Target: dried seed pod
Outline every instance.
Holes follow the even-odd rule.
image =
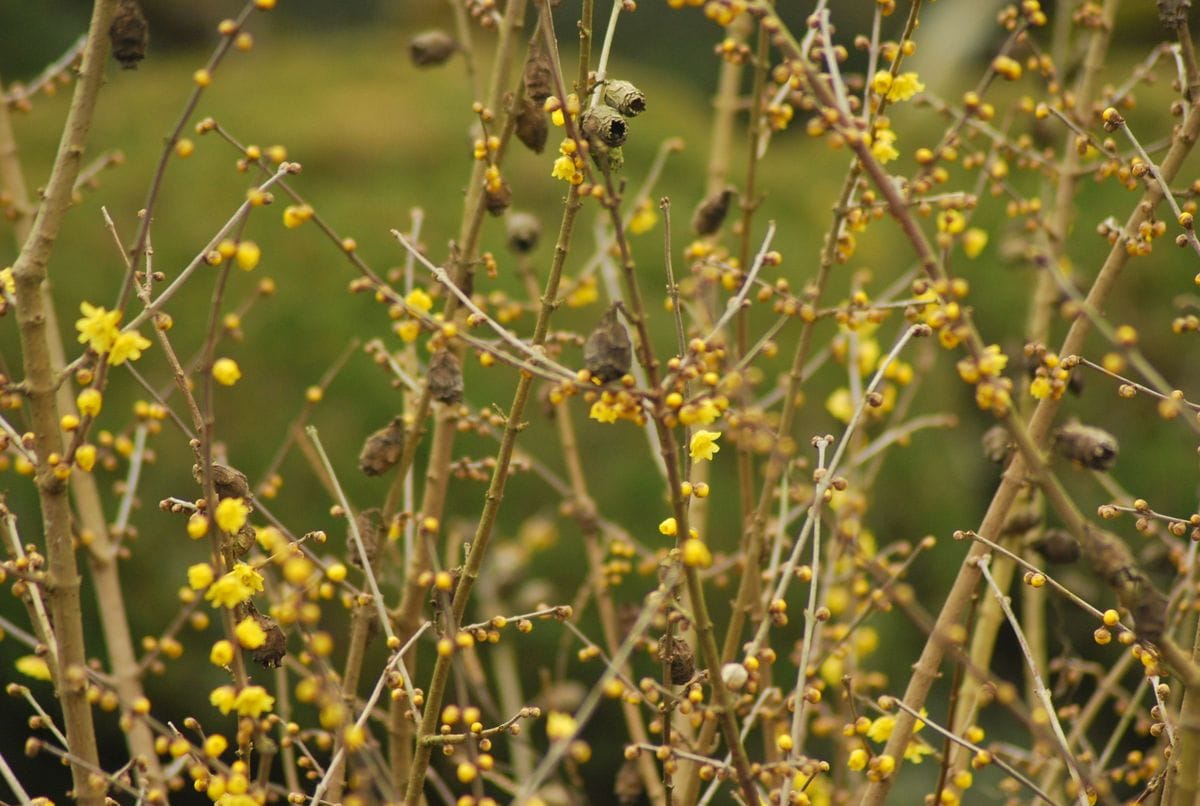
[[[704,199],[696,209],[692,219],[693,230],[700,235],[710,235],[716,233],[723,224],[735,191],[730,186],[715,192]]]
[[[1118,452],[1118,444],[1116,438],[1102,429],[1075,422],[1066,424],[1057,431],[1054,438],[1054,448],[1059,455],[1095,470],[1109,470],[1115,463]]]
[[[1004,463],[1012,453],[1015,447],[1011,442],[1007,431],[1003,425],[993,425],[983,435],[981,441],[984,456],[990,461],[999,464]]]
[[[618,803],[624,806],[639,803],[642,799],[644,788],[636,760],[626,759],[619,768],[613,791]]]
[[[380,538],[383,533],[383,524],[382,511],[378,508],[371,508],[361,511],[358,515],[355,522],[369,561],[373,564],[377,558]],[[350,563],[355,566],[361,568],[362,562],[359,552],[348,529],[347,540],[347,556]]]
[[[580,119],[580,124],[583,134],[589,138],[597,141],[610,148],[614,148],[621,145],[625,142],[628,132],[628,125],[625,119],[615,110],[610,107],[601,105],[591,107],[583,113]]]
[[[607,82],[604,96],[606,103],[626,117],[635,117],[646,110],[646,99],[644,93],[630,82],[621,80]]]
[[[266,635],[264,642],[252,652],[251,657],[257,663],[266,668],[276,668],[280,666],[283,658],[287,653],[287,641],[286,636],[276,621],[272,618],[259,612],[252,602],[247,602],[236,609],[237,616],[239,620],[249,617],[254,619]]]
[[[1043,519],[1042,514],[1037,506],[1030,504],[1022,506],[1016,506],[1011,509],[1003,524],[1000,532],[1001,536],[1020,535],[1039,525]]]
[[[136,69],[138,62],[145,57],[148,41],[149,31],[148,24],[139,0],[119,0],[109,31],[113,55],[125,69]]]
[[[485,190],[484,204],[488,212],[494,216],[499,216],[510,206],[512,197],[512,191],[508,181],[501,178],[499,188],[494,190],[489,188]]]
[[[525,212],[514,212],[507,218],[507,243],[510,250],[517,254],[527,254],[535,249],[541,234],[541,228],[540,221],[532,214]]]
[[[555,94],[553,66],[539,39],[536,44],[532,47],[525,63],[523,71],[523,81],[525,93],[525,97],[540,105],[544,104],[547,98]]]
[[[671,682],[676,685],[683,685],[691,681],[695,674],[695,668],[694,651],[687,642],[675,636],[663,635],[658,642],[658,655],[660,659],[668,662]]]
[[[417,67],[427,67],[440,65],[446,62],[458,48],[457,41],[447,33],[441,30],[430,30],[416,35],[409,42],[410,59]]]
[[[383,474],[398,462],[403,451],[405,434],[402,416],[396,416],[386,425],[368,436],[363,445],[359,457],[359,466],[361,471],[368,476],[377,476]]]
[[[256,540],[256,530],[251,524],[246,523],[234,534],[228,536],[228,547],[234,556],[240,558],[247,554],[255,544]]]
[[[632,346],[627,332],[619,320],[617,307],[614,303],[602,317],[599,323],[587,339],[584,346],[584,359],[586,368],[591,372],[592,376],[604,382],[616,380],[628,373],[632,362]]]
[[[522,102],[516,114],[515,121],[515,134],[522,143],[534,153],[541,154],[545,147],[548,137],[548,125],[547,116],[541,104],[527,97]]]
[[[215,492],[219,498],[241,498],[247,501],[252,497],[247,477],[241,471],[220,463],[212,462],[211,469]],[[193,465],[192,474],[195,481],[199,484],[203,484],[203,475],[199,465]]]
[[[1069,564],[1078,560],[1081,555],[1081,548],[1077,540],[1068,531],[1061,529],[1051,529],[1046,531],[1037,539],[1029,545],[1048,562],[1056,564]]]
[[[435,400],[447,404],[456,404],[462,401],[463,393],[463,377],[461,364],[457,356],[452,351],[443,348],[436,351],[430,358],[427,373],[427,380],[431,394]]]

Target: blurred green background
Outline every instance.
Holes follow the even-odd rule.
[[[453,24],[444,4],[282,2],[275,13],[251,17],[254,51],[229,55],[191,121],[211,115],[246,144],[283,144],[304,169],[294,184],[378,272],[403,263],[389,228],[409,229],[413,207],[424,210],[423,242],[438,263],[457,232],[470,158],[472,93],[458,59],[441,69],[418,71],[406,59],[407,40],[417,30]],[[239,360],[246,378],[217,395],[218,435],[232,461],[257,483],[312,385],[353,339],[380,338],[397,349],[385,311],[366,296],[345,293],[354,271],[313,226],[284,230],[281,201],[252,215],[245,234],[263,246],[263,262],[253,274],[231,273],[227,310],[247,299],[263,276],[275,278],[279,293],[257,303],[243,323],[243,340],[224,339],[217,352]],[[135,72],[110,68],[90,140],[89,157],[119,148],[125,164],[103,173],[69,216],[50,265],[67,340],[81,300],[111,305],[123,272],[99,212],[105,206],[129,243],[162,144],[216,38],[215,24],[238,6],[215,0],[179,5],[147,2],[153,33],[148,57]],[[935,613],[966,548],[947,539],[952,530],[977,526],[999,472],[979,457],[978,436],[990,423],[955,376],[956,355],[931,350],[937,363],[923,376],[913,412],[956,412],[958,429],[920,433],[908,447],[894,449],[876,485],[866,520],[881,545],[931,534],[944,539],[911,573],[922,604]],[[634,122],[625,153],[629,185],[636,188],[665,138],[685,139],[653,194],[674,202],[676,271],[685,271],[686,219],[703,192],[716,45],[724,35],[696,9],[676,13],[650,0],[621,22],[610,73],[639,83],[649,97],[649,111]],[[173,614],[187,565],[207,558],[206,546],[186,540],[181,519],[157,511],[159,499],[196,496],[186,439],[168,423],[151,443],[157,458],[139,489],[138,537],[122,570],[136,639],[160,631]],[[848,157],[805,135],[801,113],[790,129],[775,136],[759,183],[765,201],[755,220],[755,243],[772,219],[784,264],[763,278],[787,277],[796,290],[810,277]],[[1182,426],[1161,423],[1145,398],[1114,408],[1114,388],[1090,377],[1082,396],[1069,402],[1068,413],[1110,429],[1125,447],[1115,476],[1162,511],[1188,513],[1195,507],[1195,454]],[[234,169],[238,155],[214,136],[196,137],[196,153],[169,165],[153,231],[156,268],[173,277],[243,200],[250,178]],[[628,424],[598,425],[578,402],[573,408],[593,495],[603,513],[652,547],[667,506],[642,433]],[[1195,257],[1162,241],[1152,256],[1133,263],[1108,315],[1139,326],[1147,354],[1191,399],[1199,392],[1193,357],[1169,331],[1175,310],[1194,306]],[[400,395],[360,351],[339,374],[312,418],[356,507],[381,503],[387,482],[365,479],[354,467],[361,440],[400,409]],[[953,254],[953,269],[971,281],[977,324],[1018,363],[1033,268],[1002,255],[1021,227],[1004,216],[1004,200],[984,197],[973,225],[989,229],[991,242],[977,261]],[[569,603],[585,577],[577,528],[558,516],[559,496],[533,474],[512,479],[496,533],[500,545],[515,542],[532,516],[555,520],[559,538],[536,553],[513,597]],[[941,3],[928,9],[911,66],[940,97],[953,99],[975,82],[1001,35],[991,20],[997,4]],[[0,76],[6,83],[31,77],[84,30],[85,4],[16,2],[0,9]],[[205,696],[222,678],[205,659],[216,628],[203,635],[185,631],[186,654],[146,685],[160,719],[218,721]],[[514,208],[536,212],[545,230],[535,263],[544,277],[564,185],[549,176],[554,140],[541,157],[516,147],[504,169],[515,190]],[[334,538],[322,551],[341,553],[343,527],[328,511],[331,501],[295,449],[282,467],[284,486],[270,506],[296,533],[325,528]],[[1091,232],[1108,215],[1124,220],[1136,196],[1086,179],[1069,255],[1085,280],[1093,275],[1108,246]],[[912,267],[910,254],[887,221],[872,226],[849,265],[837,269],[826,303],[844,299],[853,272],[869,268],[873,294]],[[544,670],[590,684],[602,669],[574,661],[574,645],[549,623],[519,640],[527,697],[536,697]],[[70,93],[65,90],[15,118],[20,154],[31,188],[45,182]],[[25,703],[6,697],[0,704],[0,750],[35,794],[62,796],[66,772],[48,760],[23,758]],[[663,308],[662,223],[633,242],[660,355],[670,355],[674,338]],[[215,272],[204,269],[171,304],[174,345],[184,357],[200,347]],[[617,709],[605,705],[589,733],[596,756],[582,771],[596,801],[605,803],[622,748]],[[884,641],[876,660],[899,693],[923,637],[898,612],[872,618]],[[736,547],[739,532],[732,447],[714,462],[710,542],[720,551]],[[1153,43],[1158,31],[1151,12],[1127,13],[1104,79],[1118,84]],[[811,381],[795,438],[841,431],[822,403],[845,379],[846,369],[830,362]],[[943,126],[934,113],[907,105],[892,112],[903,156],[892,172],[911,175],[913,148],[933,142]],[[1166,72],[1155,86],[1140,90],[1130,124],[1155,142],[1167,131],[1171,90]],[[1064,646],[1108,664],[1120,650],[1088,647],[1093,624],[1056,602],[1050,624]],[[513,387],[511,374],[469,365],[467,397],[472,407],[508,409]],[[483,484],[455,479],[450,492],[447,539],[467,537],[482,502]],[[478,279],[477,290],[521,293],[500,220],[488,219],[482,242],[501,262],[497,280]],[[127,373],[117,372],[99,425],[116,433],[128,429],[140,391]],[[553,426],[534,405],[521,447],[561,474]],[[28,480],[8,473],[2,485],[29,541],[37,532],[37,507]],[[577,229],[568,270],[576,271],[594,250],[597,209],[588,207]],[[799,327],[781,332],[779,358],[763,361],[765,392],[790,358]],[[1082,473],[1061,469],[1086,512],[1106,498]],[[587,331],[603,309],[599,304],[555,316],[554,327]],[[98,716],[110,767],[120,763],[124,750],[113,715]],[[1040,89],[1029,77],[990,96],[1004,123],[1010,101]],[[574,2],[556,10],[565,63],[573,64]],[[834,12],[840,32],[865,30],[871,3]],[[165,363],[156,344],[136,366],[157,385],[168,383]],[[2,356],[17,377],[20,365],[12,318],[0,330]],[[1096,605],[1111,601],[1084,571],[1065,574]],[[487,439],[463,437],[455,455],[483,459],[495,451]],[[638,603],[651,581],[634,575],[616,594],[621,602]],[[0,678],[13,680],[17,641],[0,642]],[[792,624],[774,646],[785,647],[800,634],[801,589],[796,587]],[[11,229],[0,227],[0,266],[17,254]],[[100,477],[114,507],[125,465]],[[481,66],[487,66],[492,33],[473,29]],[[746,149],[739,137],[730,181],[741,185]],[[341,639],[346,622],[335,606],[322,626]],[[5,596],[0,614],[24,626],[20,603]],[[879,331],[885,351],[903,323],[894,316]],[[711,603],[720,623],[727,615],[728,597],[714,587]],[[1015,652],[997,668],[1016,683],[1022,679]],[[956,166],[949,187],[970,190],[976,179]],[[1000,716],[989,726],[997,737],[1022,735]],[[1012,185],[1035,194],[1038,178],[1014,174]],[[89,652],[104,656],[95,620],[90,621]],[[590,635],[600,635],[590,608],[581,621]],[[48,684],[30,683],[46,705],[52,697]],[[751,333],[760,333],[771,317],[755,313]],[[1108,348],[1094,338],[1088,357],[1098,359]],[[818,345],[836,332],[828,321],[818,331]],[[996,794],[994,780],[980,782],[979,795]],[[888,20],[885,36],[898,33],[899,15]]]

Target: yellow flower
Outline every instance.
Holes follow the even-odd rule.
[[[589,413],[589,417],[603,423],[615,423],[618,418],[619,412],[617,408],[598,399],[592,406]]]
[[[423,312],[429,312],[433,306],[433,301],[430,295],[422,288],[415,288],[405,297],[405,302],[408,306]]]
[[[548,715],[547,719],[546,730],[547,736],[552,740],[568,739],[574,734],[577,728],[576,720],[569,714],[552,710]]]
[[[246,271],[254,269],[259,263],[261,256],[261,249],[254,241],[243,241],[237,245],[236,252],[236,260],[240,268]]]
[[[581,280],[577,286],[566,296],[566,306],[575,308],[585,306],[598,300],[599,296],[596,282],[594,277],[588,277]]]
[[[361,725],[353,724],[344,729],[344,746],[348,752],[355,752],[365,746],[367,737],[365,729]]]
[[[869,757],[867,751],[862,748],[855,748],[850,754],[847,760],[847,766],[853,771],[861,771],[866,767]]]
[[[234,655],[234,648],[232,643],[224,638],[215,642],[210,651],[210,662],[217,666],[222,667],[228,666],[232,662]]]
[[[872,154],[879,163],[885,164],[899,157],[899,153],[894,144],[897,136],[892,129],[878,129],[873,136],[871,147]]]
[[[684,543],[682,549],[682,560],[687,567],[706,568],[712,566],[713,558],[711,552],[704,542],[696,538],[689,538]]]
[[[564,155],[557,158],[553,165],[551,176],[558,179],[571,183],[576,173],[576,166],[573,158]]]
[[[1031,383],[1029,389],[1031,395],[1035,398],[1040,400],[1049,397],[1053,394],[1053,388],[1049,378],[1042,376],[1037,376]]]
[[[219,709],[223,715],[231,712],[235,706],[238,696],[235,690],[232,686],[221,686],[213,690],[210,695],[210,704]]]
[[[887,741],[890,737],[896,722],[895,717],[888,715],[884,715],[872,721],[867,732],[867,737],[877,743],[882,743]]]
[[[673,517],[669,517],[661,522],[658,527],[660,533],[666,536],[673,536],[677,534],[678,530],[676,519]]]
[[[283,222],[286,228],[296,228],[300,226],[305,222],[312,218],[314,212],[311,206],[306,205],[294,205],[286,207],[283,214]]]
[[[117,325],[123,314],[119,311],[108,311],[105,307],[94,306],[85,301],[81,303],[80,308],[83,317],[76,321],[75,326],[79,332],[78,341],[82,344],[86,344],[97,353],[104,353],[109,351],[112,347],[119,334]]]
[[[205,588],[212,584],[214,577],[213,567],[208,563],[197,563],[189,567],[187,571],[187,575],[189,586],[195,590],[200,590]]]
[[[206,755],[213,758],[217,758],[223,754],[228,747],[228,741],[222,734],[213,734],[206,737],[204,744],[204,750]]]
[[[978,257],[986,246],[989,238],[987,231],[981,228],[975,227],[967,230],[963,238],[963,250],[966,256],[971,259]]]
[[[251,591],[251,593],[264,591],[263,577],[251,566],[242,562],[237,562],[230,574],[236,576],[240,583]]]
[[[712,460],[714,455],[721,449],[717,442],[722,432],[714,432],[701,429],[695,432],[690,442],[689,452],[692,460]]]
[[[210,585],[205,595],[205,599],[212,602],[214,606],[234,607],[250,599],[255,592],[263,589],[262,577],[251,567],[243,563],[237,563],[232,571],[226,574]]]
[[[51,676],[49,667],[44,658],[34,655],[26,655],[18,658],[15,662],[16,669],[21,673],[33,679],[44,681],[51,681]]]
[[[947,233],[952,235],[962,233],[966,226],[966,219],[959,210],[949,209],[939,213],[936,220],[938,231],[942,233]]]
[[[108,362],[112,365],[117,366],[127,361],[136,361],[141,357],[142,351],[150,347],[152,343],[136,330],[120,332],[112,343],[108,357]]]
[[[15,294],[15,279],[11,267],[6,267],[0,270],[0,288],[6,294],[11,295]]]
[[[242,376],[240,368],[235,360],[227,357],[223,357],[218,359],[214,362],[211,370],[213,378],[219,383],[226,386],[233,386]]]
[[[834,391],[827,400],[825,406],[827,411],[840,422],[848,424],[854,412],[853,402],[848,388],[842,387]]]
[[[256,685],[244,687],[237,695],[234,705],[239,715],[257,718],[265,711],[269,711],[273,707],[274,698],[268,694],[264,688]]]
[[[247,649],[256,649],[262,646],[266,640],[266,633],[255,618],[248,616],[238,623],[234,629],[234,633],[240,645]]]
[[[653,208],[649,200],[647,198],[638,206],[630,220],[628,227],[629,232],[634,235],[639,235],[648,231],[654,227],[658,220],[658,214]]]
[[[223,498],[216,507],[215,519],[218,525],[222,530],[230,534],[236,533],[245,525],[250,509],[242,498]]]
[[[96,460],[97,452],[95,445],[85,444],[76,449],[75,462],[78,467],[85,472],[90,472],[93,468]]]
[[[103,398],[102,394],[99,390],[92,388],[88,388],[81,391],[77,397],[76,404],[79,411],[82,415],[94,417],[100,413],[102,406]]]
[[[901,102],[909,99],[919,92],[925,89],[925,85],[920,81],[916,72],[905,72],[892,77],[888,71],[879,71],[872,80],[872,88],[877,94],[885,97],[890,102]]]

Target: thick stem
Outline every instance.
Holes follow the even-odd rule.
[[[38,457],[37,482],[48,561],[48,599],[59,645],[60,675],[55,682],[62,708],[72,762],[71,771],[76,800],[85,804],[101,804],[104,800],[104,785],[88,770],[100,768],[91,709],[87,699],[86,658],[80,597],[80,582],[71,531],[71,516],[66,484],[48,460],[63,451],[56,397],[56,380],[48,330],[49,311],[42,288],[47,279],[47,266],[79,172],[109,49],[108,34],[116,4],[114,0],[97,0],[93,9],[77,83],[52,171],[31,229],[12,271],[16,282],[17,312],[23,364]]]

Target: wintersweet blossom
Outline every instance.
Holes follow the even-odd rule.
[[[695,432],[690,443],[690,455],[693,460],[712,460],[714,455],[721,449],[717,442],[722,433],[702,429]]]
[[[109,311],[101,306],[94,306],[85,301],[80,304],[80,311],[84,316],[76,321],[75,326],[79,332],[78,341],[82,344],[86,344],[97,353],[109,352],[120,333],[117,326],[122,316],[121,311]]]

